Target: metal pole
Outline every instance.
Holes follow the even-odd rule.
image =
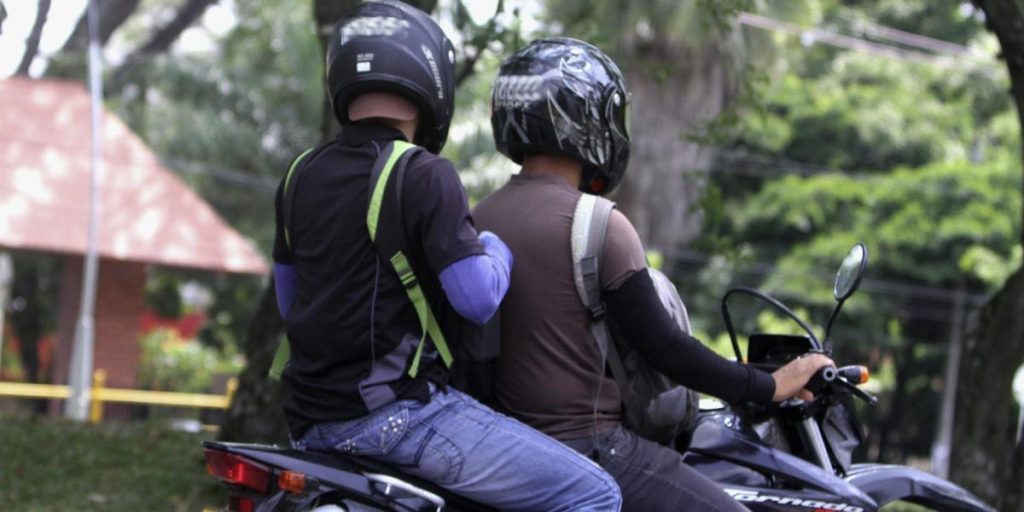
[[[2,369],[2,358],[4,339],[4,331],[6,308],[9,301],[10,285],[13,275],[12,265],[10,256],[6,253],[0,253],[0,369]]]
[[[955,293],[954,308],[944,376],[943,396],[936,437],[933,443],[932,449],[931,470],[934,474],[943,478],[948,478],[956,405],[956,394],[960,364],[962,358],[964,325],[966,317],[966,292],[962,282]]]
[[[1012,389],[1013,395],[1020,409],[1018,421],[1016,441],[1016,446],[1020,446],[1024,439],[1024,365],[1020,365],[1015,373],[1012,385]]]
[[[69,418],[81,421],[88,419],[90,401],[94,342],[94,315],[98,269],[97,238],[100,203],[99,187],[103,172],[102,139],[102,58],[99,40],[99,9],[98,0],[90,0],[88,7],[89,45],[89,85],[91,100],[91,177],[88,238],[79,316],[75,332],[74,346],[69,374],[70,395],[65,406],[65,415]]]

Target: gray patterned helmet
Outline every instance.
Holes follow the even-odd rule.
[[[611,59],[596,47],[580,40],[561,37],[541,39],[533,42],[504,61],[493,86],[491,122],[497,149],[519,164],[526,154],[559,154],[575,159],[583,165],[583,173],[579,189],[587,193],[607,194],[619,183],[626,170],[630,152],[630,142],[627,127],[627,103],[629,99],[622,73]]]

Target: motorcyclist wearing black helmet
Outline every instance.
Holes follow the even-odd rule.
[[[340,19],[327,55],[327,89],[334,113],[344,128],[339,136],[298,157],[283,180],[276,197],[277,229],[274,251],[274,278],[292,354],[283,374],[286,417],[296,448],[340,452],[377,459],[477,501],[506,510],[617,510],[621,501],[615,482],[599,467],[567,447],[511,418],[496,413],[447,385],[448,369],[439,342],[420,321],[421,309],[406,292],[416,281],[441,333],[454,347],[462,320],[484,323],[495,311],[506,290],[512,260],[505,245],[494,235],[475,231],[465,194],[453,165],[436,155],[446,140],[453,109],[455,49],[432,18],[400,2],[378,1],[359,5]],[[410,149],[395,141],[410,141],[428,150],[411,153],[397,197],[411,272],[400,277],[369,234],[370,176],[382,153]]]
[[[494,83],[492,98],[492,126],[497,149],[523,167],[521,172],[476,207],[474,215],[480,227],[497,233],[508,245],[516,260],[509,291],[501,307],[501,355],[496,364],[494,391],[499,408],[597,460],[616,479],[622,490],[625,510],[743,510],[740,505],[685,463],[678,452],[643,438],[623,426],[618,383],[606,373],[590,327],[591,317],[577,294],[569,245],[575,207],[582,193],[607,194],[623,179],[630,152],[627,113],[629,95],[618,67],[603,52],[588,43],[563,37],[537,40],[505,60]],[[832,362],[822,355],[803,358],[771,374],[723,359],[683,332],[664,309],[647,271],[642,244],[627,217],[613,210],[609,221],[598,275],[606,313],[649,364],[683,385],[733,402],[781,400],[810,394],[802,388],[815,371]]]

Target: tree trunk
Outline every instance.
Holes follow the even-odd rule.
[[[1006,512],[1024,512],[1024,444],[1016,440],[1018,412],[1010,389],[1015,370],[1024,362],[1024,284],[1024,267],[1007,280],[1003,287],[982,310],[978,332],[967,339],[960,369],[960,385],[957,395],[958,413],[955,424],[951,476],[999,510]],[[998,38],[1011,81],[1011,93],[1017,106],[1020,125],[1024,130],[1024,0],[975,0],[984,12],[987,26]]]
[[[26,47],[19,65],[15,74],[22,75],[27,75],[31,64],[38,52],[42,31],[46,22],[48,14],[50,8],[51,0],[38,0],[36,17],[30,34],[26,42]]]
[[[613,198],[632,222],[646,247],[673,253],[700,234],[702,218],[699,208],[714,155],[712,150],[693,141],[689,137],[703,132],[709,122],[722,113],[733,94],[735,81],[723,50],[714,44],[702,47],[673,48],[651,53],[650,48],[631,51],[639,55],[620,57],[627,69],[626,84],[632,93],[631,130],[632,155],[628,175]]]
[[[914,342],[903,340],[902,350],[894,354],[895,362],[895,384],[890,406],[884,418],[878,428],[878,450],[876,456],[876,461],[883,462],[900,463],[901,447],[904,443],[904,434],[899,427],[903,424],[903,418],[906,408],[905,404],[908,395],[907,386],[910,377],[917,374],[914,368]]]
[[[316,0],[314,4],[314,19],[322,51],[325,56],[328,45],[333,34],[334,25],[342,14],[359,4],[361,0],[348,0],[338,1]],[[334,116],[331,106],[325,95],[322,109],[321,130],[322,139],[325,140],[338,132],[340,127]]]
[[[950,477],[978,495],[1002,512],[1024,512],[1024,444],[1016,444],[1018,414],[1010,384],[1016,370],[1024,361],[1024,314],[1024,267],[1008,280],[1004,287],[982,310],[978,332],[966,339],[960,372]]]
[[[261,299],[246,336],[244,351],[247,363],[239,378],[239,386],[227,411],[218,436],[220,440],[273,443],[287,443],[288,431],[284,420],[282,407],[283,389],[279,381],[269,378],[268,373],[275,355],[283,325],[277,307],[272,278]]]
[[[973,0],[984,11],[987,27],[994,32],[1000,42],[1001,50],[1001,56],[1006,63],[1011,82],[1011,88],[1010,92],[1017,106],[1019,122],[1022,130],[1021,135],[1024,135],[1024,0]],[[1024,222],[1022,224],[1022,242],[1024,242]],[[1022,155],[1024,155],[1024,140],[1022,140]],[[1019,213],[1024,221],[1024,209]]]

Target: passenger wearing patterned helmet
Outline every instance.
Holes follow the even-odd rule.
[[[341,17],[326,55],[327,94],[342,130],[339,136],[298,156],[283,179],[276,195],[277,230],[273,256],[276,291],[289,342],[291,356],[281,376],[286,389],[285,416],[297,449],[346,453],[381,461],[479,502],[504,510],[618,510],[621,500],[615,482],[595,464],[565,446],[516,421],[495,412],[447,385],[451,358],[447,348],[457,349],[463,322],[484,323],[494,314],[507,288],[512,257],[498,236],[475,229],[459,177],[450,162],[436,155],[445,143],[454,107],[454,47],[436,23],[423,12],[399,2],[378,1],[361,4]],[[400,249],[384,251],[395,241]]]
[[[591,456],[614,477],[622,489],[624,511],[744,510],[717,486],[685,464],[678,452],[646,439],[623,425],[622,394],[615,379],[607,372],[592,329],[594,318],[578,295],[571,241],[574,215],[583,194],[607,194],[621,181],[626,171],[630,149],[627,114],[629,95],[617,65],[596,47],[568,37],[536,40],[507,59],[501,66],[492,91],[492,127],[497,149],[522,166],[522,171],[473,210],[479,227],[495,232],[508,245],[516,261],[508,293],[501,305],[501,355],[495,364],[494,393],[498,408],[583,453]],[[732,402],[781,400],[808,392],[802,388],[815,371],[832,362],[820,354],[800,359],[771,374],[723,359],[682,331],[663,306],[646,267],[645,252],[633,226],[621,212],[610,211],[597,276],[604,312],[648,364],[682,385]]]

